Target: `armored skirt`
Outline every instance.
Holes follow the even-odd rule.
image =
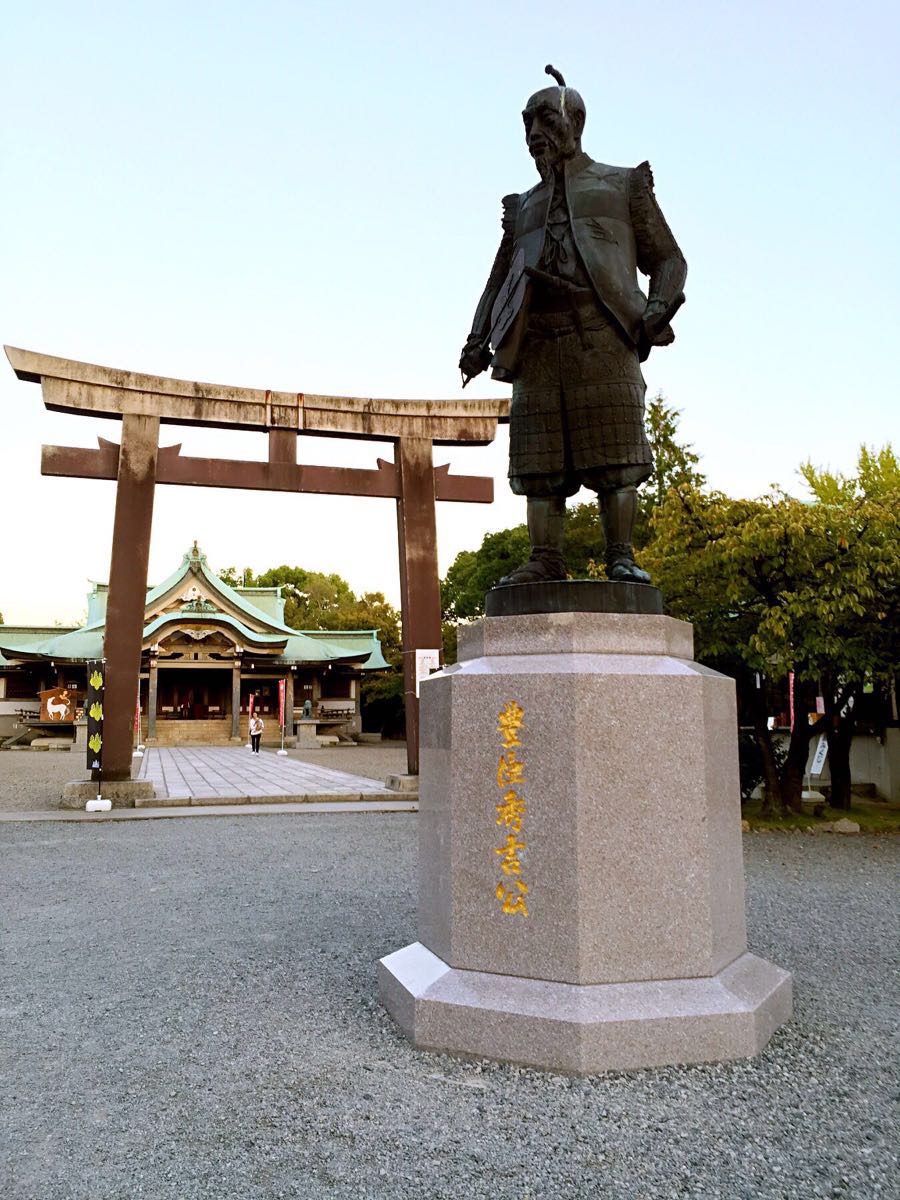
[[[533,497],[575,494],[582,485],[600,492],[639,483],[651,475],[652,456],[643,423],[645,387],[637,352],[595,302],[557,310],[530,313],[521,362],[513,387],[510,415],[510,486],[514,493]]]

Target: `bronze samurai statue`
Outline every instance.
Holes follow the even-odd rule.
[[[581,96],[550,65],[546,68],[559,84],[531,95],[523,112],[526,141],[542,180],[529,191],[503,197],[502,240],[459,362],[464,384],[491,365],[494,379],[512,382],[509,479],[513,493],[526,496],[531,558],[501,581],[504,585],[566,579],[563,545],[566,498],[585,486],[597,493],[606,540],[607,577],[614,581],[649,583],[649,575],[634,563],[632,536],[637,507],[636,487],[652,473],[652,456],[643,423],[645,386],[640,366],[654,346],[665,346],[675,339],[669,322],[683,302],[687,265],[656,201],[649,162],[629,169],[594,162],[580,147],[587,112]],[[637,270],[649,277],[649,298],[638,286]]]

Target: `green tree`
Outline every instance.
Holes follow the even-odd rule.
[[[846,477],[818,471],[808,463],[800,469],[811,499],[799,500],[777,489],[756,500],[732,499],[719,492],[704,493],[690,484],[671,490],[653,515],[653,541],[643,558],[665,595],[669,613],[693,621],[700,660],[736,664],[735,673],[796,677],[792,740],[779,778],[766,719],[764,690],[756,688],[754,727],[764,761],[768,801],[798,810],[810,735],[817,731],[807,718],[818,693],[824,697],[825,715],[818,727],[828,734],[833,806],[850,807],[849,749],[854,729],[854,707],[866,683],[891,680],[898,660],[898,597],[900,593],[900,544],[896,515],[900,508],[900,472],[891,447],[878,451],[861,450],[856,475]]]
[[[233,566],[228,566],[218,571],[217,574],[222,581],[232,588],[236,588],[253,586],[254,582],[254,576],[252,570],[245,567],[241,573]]]
[[[444,618],[451,621],[469,620],[484,613],[484,593],[497,584],[500,579],[528,558],[531,549],[525,524],[513,528],[486,534],[478,551],[461,551],[451,565],[441,585],[441,599]]]
[[[378,633],[383,655],[390,671],[364,675],[361,686],[361,712],[367,727],[383,729],[392,733],[402,730],[404,722],[401,619],[399,611],[379,592],[368,592],[358,597],[342,576],[282,565],[257,574],[247,567],[240,575],[233,566],[220,571],[218,576],[231,586],[281,587],[285,605],[285,623],[294,629],[327,630],[376,629]]]
[[[654,510],[663,503],[671,488],[690,487],[701,489],[706,485],[706,477],[697,469],[700,460],[690,444],[684,444],[679,437],[680,410],[667,404],[663,393],[659,392],[646,406],[645,425],[653,456],[653,468],[651,476],[640,486],[638,493],[638,515],[635,531],[635,545],[640,549],[647,545],[652,536],[651,521]]]
[[[271,568],[254,577],[252,586],[265,587],[280,586],[285,603],[285,622],[295,629],[330,629],[347,628],[344,615],[349,610],[355,610],[358,601],[349,584],[339,575],[322,573],[284,564],[278,567]]]
[[[378,630],[383,655],[390,668],[388,672],[371,673],[364,676],[361,685],[361,711],[366,728],[390,736],[405,736],[405,711],[402,642],[401,613],[379,592],[368,592],[343,610],[343,628],[373,628]]]

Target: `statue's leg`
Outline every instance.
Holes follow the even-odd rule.
[[[630,486],[600,491],[598,497],[601,519],[606,539],[606,561],[607,577],[612,581],[621,582],[650,583],[650,575],[637,566],[634,560],[632,538],[637,509],[637,498],[636,487]]]
[[[527,562],[500,580],[501,585],[561,580],[567,577],[563,551],[566,500],[565,496],[534,497],[530,495],[527,499],[527,524],[531,546],[531,556]]]
[[[565,524],[566,496],[551,496],[544,498],[529,497],[527,503],[527,523],[532,550],[532,558],[549,566],[554,572],[552,578],[566,578],[566,572],[563,554],[563,545]]]

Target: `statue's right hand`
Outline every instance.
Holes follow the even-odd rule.
[[[470,336],[462,350],[459,362],[459,368],[467,379],[471,379],[484,371],[490,364],[492,355],[480,337]]]

